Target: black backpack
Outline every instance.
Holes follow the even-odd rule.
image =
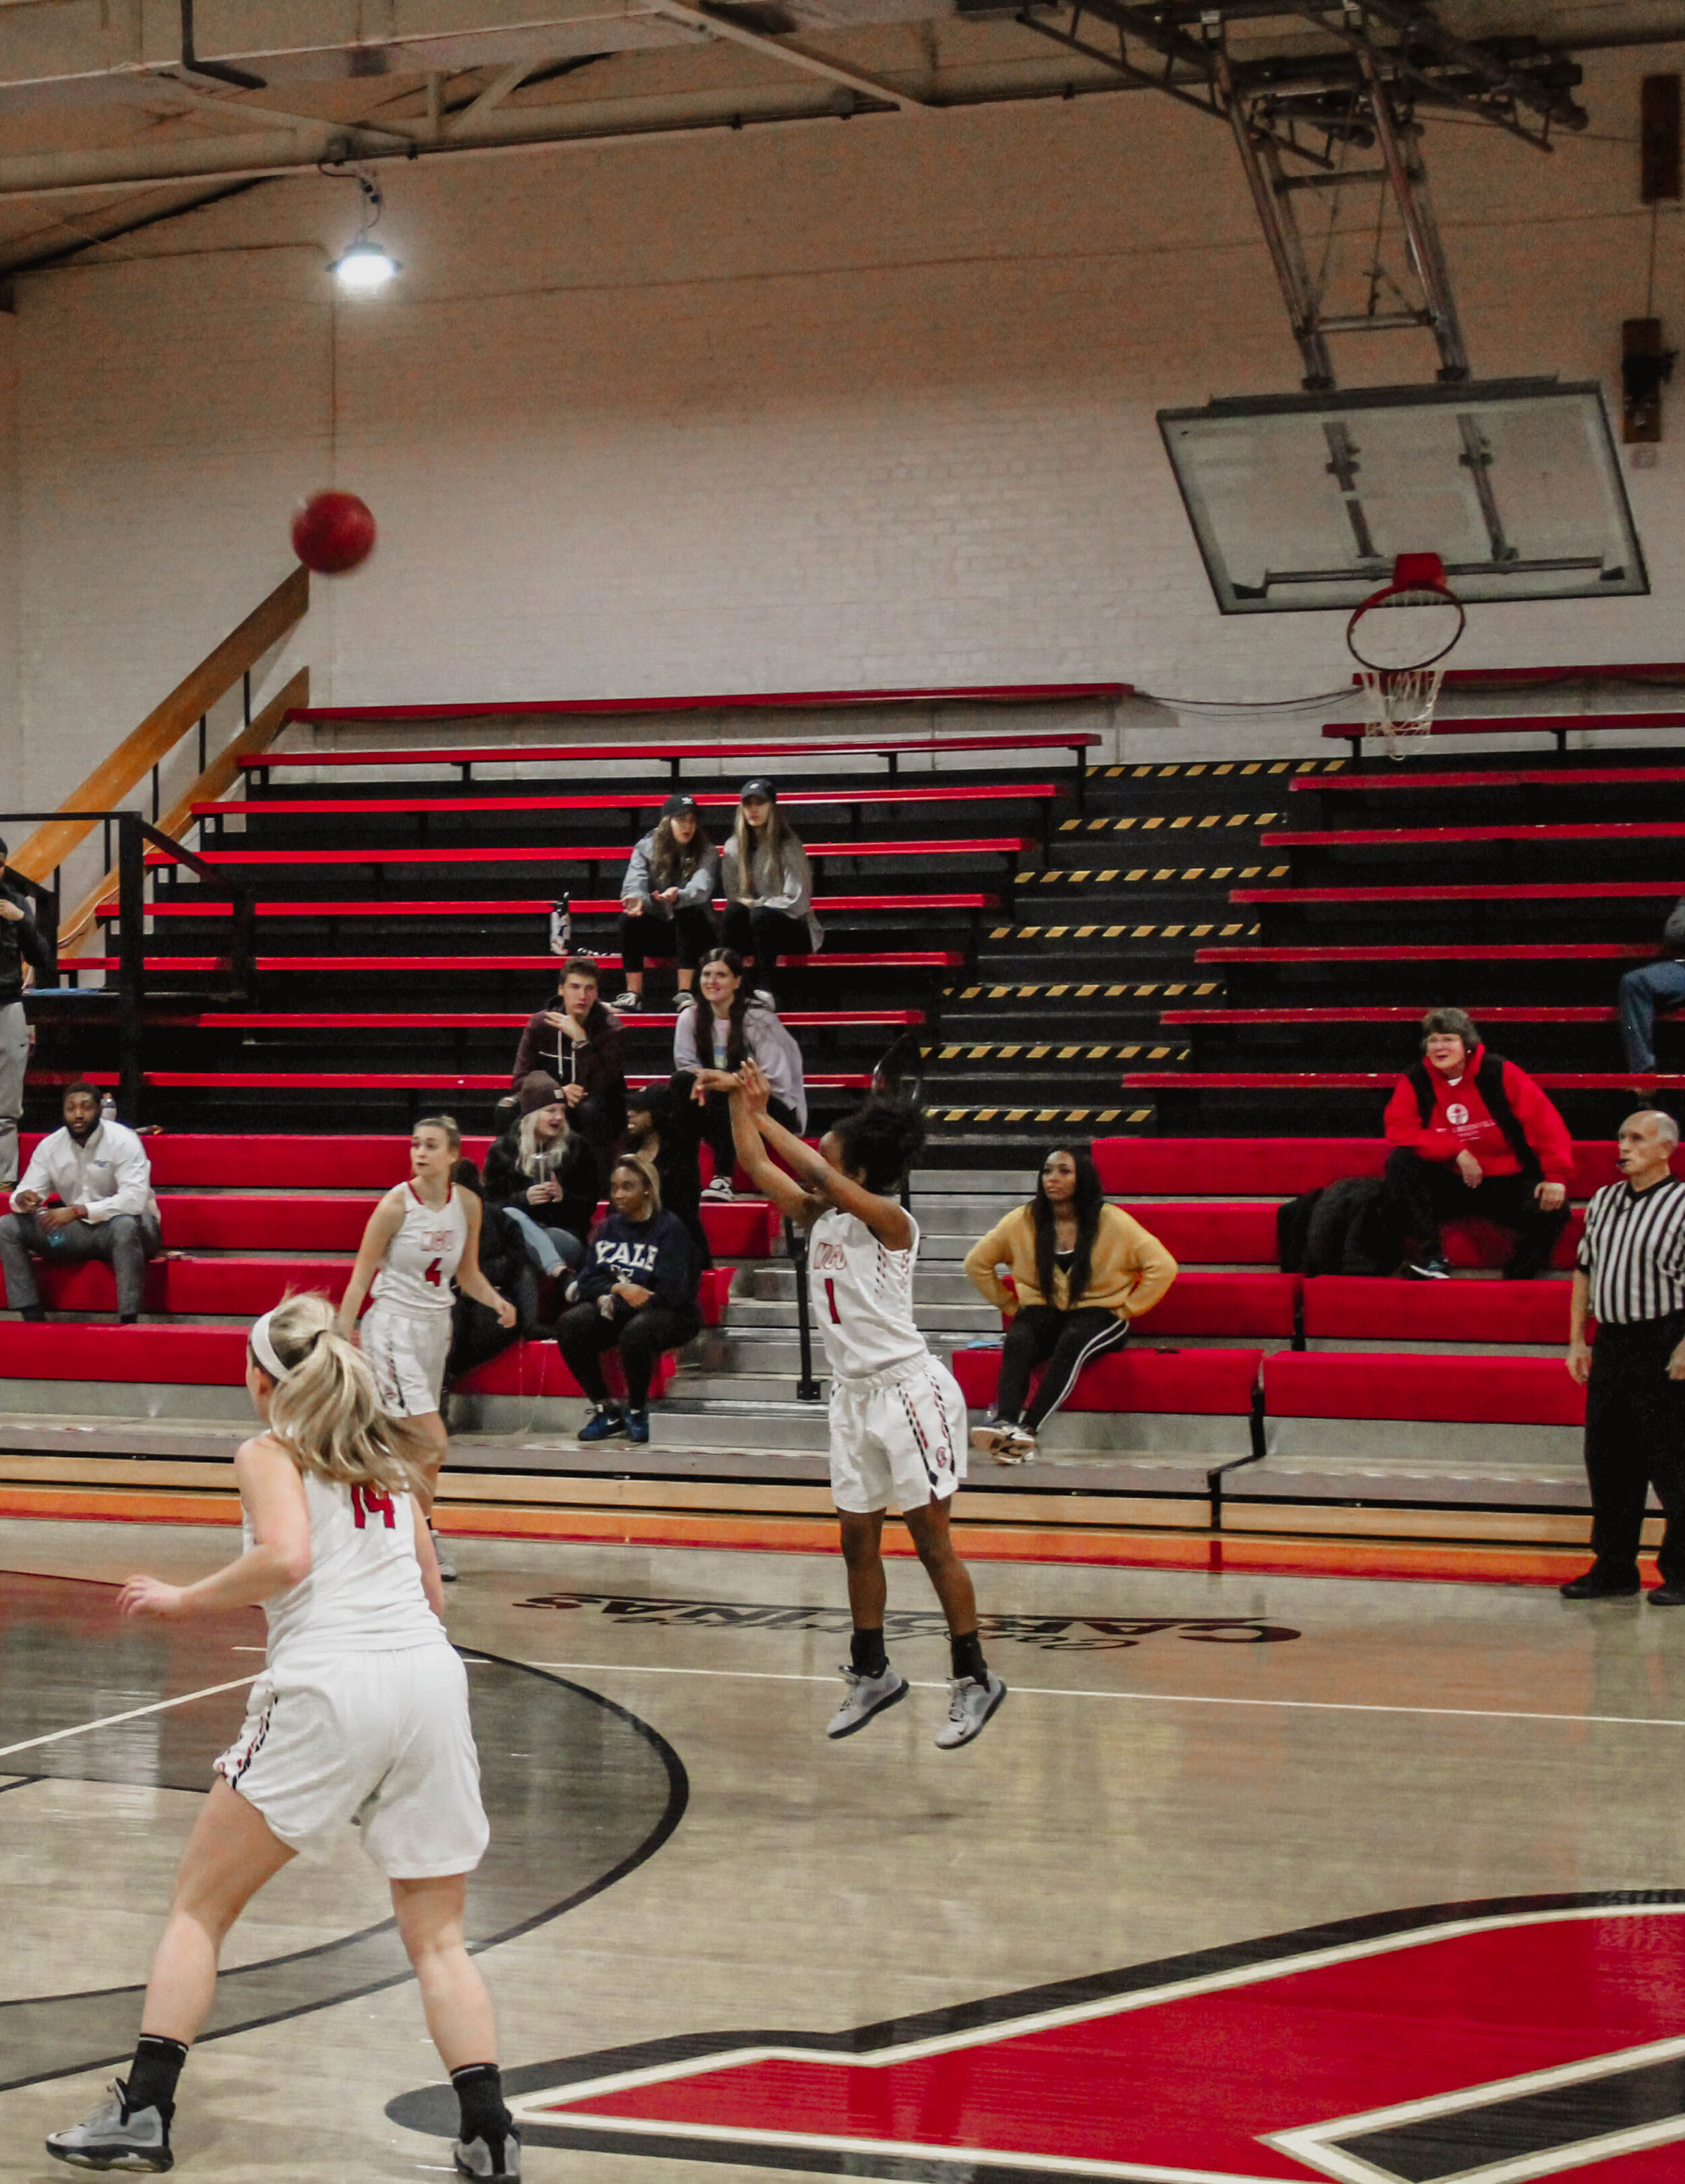
[[[1401,1261],[1407,1242],[1402,1216],[1381,1178],[1346,1178],[1322,1189],[1301,1194],[1277,1208],[1278,1263],[1283,1272],[1380,1277],[1392,1274]]]

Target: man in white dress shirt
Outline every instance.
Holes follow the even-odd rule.
[[[98,1257],[111,1262],[115,1274],[119,1318],[126,1324],[137,1321],[142,1301],[147,1261],[161,1250],[161,1230],[147,1155],[137,1134],[114,1121],[101,1122],[99,1092],[86,1083],[73,1083],[64,1095],[64,1125],[38,1145],[21,1183],[10,1195],[11,1212],[0,1219],[0,1268],[3,1268],[7,1302],[28,1322],[45,1319],[32,1260],[38,1256],[65,1265]]]

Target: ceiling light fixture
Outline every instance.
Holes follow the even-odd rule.
[[[379,292],[401,270],[399,263],[371,233],[383,212],[383,199],[375,179],[360,170],[336,169],[324,164],[320,170],[333,178],[355,181],[362,193],[361,219],[358,236],[329,269],[342,289],[349,295],[365,296]]]

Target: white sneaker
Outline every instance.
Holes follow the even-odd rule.
[[[439,1575],[443,1582],[455,1582],[459,1575],[456,1567],[446,1551],[444,1541],[430,1525],[429,1529],[432,1538]]]
[[[126,2112],[124,2081],[114,2080],[108,2087],[106,2099],[80,2124],[47,2136],[45,2147],[52,2156],[71,2165],[94,2170],[159,2173],[174,2166],[166,2125],[157,2107]]]
[[[701,1195],[704,1199],[722,1201],[730,1201],[734,1196],[731,1178],[728,1175],[719,1174],[713,1177],[704,1188]]]
[[[1034,1461],[1040,1453],[1036,1437],[1021,1426],[994,1421],[972,1429],[969,1438],[972,1448],[1003,1463],[1014,1464]]]
[[[939,1748],[952,1749],[969,1742],[978,1736],[1007,1695],[1003,1681],[990,1671],[985,1684],[973,1678],[956,1679],[951,1685],[948,1719],[934,1741]]]
[[[492,2142],[480,2137],[471,2142],[456,2141],[452,2148],[457,2175],[480,2179],[516,2179],[521,2176],[519,2131],[511,2124],[505,2136]]]
[[[845,1665],[840,1670],[849,1688],[843,1704],[829,1722],[826,1733],[833,1741],[857,1732],[877,1713],[901,1702],[910,1688],[906,1680],[889,1666],[881,1676],[867,1677]]]
[[[677,1010],[682,1010],[696,1005],[697,996],[693,989],[687,989],[679,990],[675,995],[675,1006]]]
[[[638,1013],[642,1008],[642,997],[628,989],[618,994],[611,1005],[617,1014]]]

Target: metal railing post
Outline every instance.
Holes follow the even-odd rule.
[[[798,1229],[788,1217],[784,1223],[786,1248],[795,1271],[797,1306],[800,1371],[795,1391],[798,1401],[818,1403],[822,1397],[821,1385],[813,1371],[808,1268],[808,1241],[806,1233]]]
[[[119,897],[119,981],[120,1113],[131,1128],[142,1119],[142,1054],[145,968],[145,931],[144,871],[142,826],[137,814],[125,812],[118,816]]]

